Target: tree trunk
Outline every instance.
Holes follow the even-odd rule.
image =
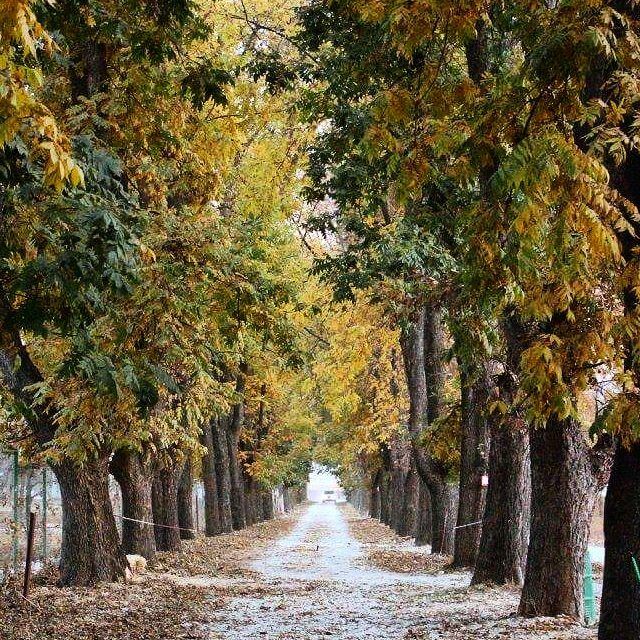
[[[474,371],[475,379],[469,379],[469,375],[461,368],[461,416],[462,430],[459,496],[459,503],[453,563],[455,567],[474,567],[478,552],[482,530],[481,523],[485,507],[486,490],[482,482],[483,476],[488,473],[489,443],[490,429],[486,414],[493,387],[487,364]]]
[[[395,532],[400,534],[406,527],[404,520],[405,494],[405,485],[411,464],[411,446],[407,437],[403,434],[398,434],[391,440],[386,448],[388,452],[386,458],[389,470],[390,487],[389,500],[389,524]]]
[[[204,489],[204,499],[205,533],[206,536],[215,536],[221,532],[221,528],[218,499],[219,499],[215,459],[215,453],[212,430],[213,419],[210,423],[205,423],[202,427],[202,431],[200,441],[206,450],[203,455],[202,460],[202,477]]]
[[[419,480],[414,466],[412,465],[405,477],[405,483],[403,488],[402,503],[402,515],[401,526],[397,531],[400,536],[411,536],[415,533],[417,526],[419,503],[418,505]]]
[[[590,525],[599,483],[585,435],[579,423],[573,419],[550,418],[544,428],[530,429],[532,485],[531,514],[531,530],[525,578],[519,609],[519,614],[527,616],[547,616],[566,615],[581,621],[583,617],[583,573]]]
[[[236,530],[242,529],[246,526],[245,503],[245,495],[243,483],[243,475],[238,454],[238,446],[239,432],[231,428],[227,434],[228,451],[231,493],[231,508],[233,528]]]
[[[405,487],[407,475],[407,471],[400,468],[394,468],[391,479],[392,486],[391,495],[391,502],[390,525],[397,534],[401,535],[406,527],[404,519],[405,513]]]
[[[85,586],[94,584],[100,581],[115,581],[124,577],[126,565],[125,555],[121,547],[108,489],[108,456],[104,455],[94,461],[91,461],[80,467],[67,459],[51,465],[59,484],[62,504],[62,538],[60,568],[60,583],[64,586]]]
[[[640,443],[635,443],[629,448],[618,445],[615,455],[605,502],[605,560],[601,610],[598,636],[599,640],[637,640],[640,636],[640,584],[636,578],[631,559],[633,557],[640,561]]]
[[[415,542],[416,546],[422,546],[431,544],[432,531],[431,500],[429,490],[418,476],[418,509],[416,527]]]
[[[246,527],[244,498],[243,475],[242,466],[239,459],[239,443],[240,433],[244,424],[245,407],[244,402],[244,394],[246,385],[247,363],[241,363],[241,370],[237,377],[235,390],[241,399],[234,405],[228,425],[227,439],[231,495],[231,508],[233,529],[238,530]]]
[[[181,539],[196,539],[194,519],[193,490],[193,480],[191,459],[187,458],[179,481],[177,497],[178,518],[180,529],[180,535]]]
[[[380,486],[381,476],[381,472],[379,469],[372,479],[370,492],[370,496],[369,517],[379,520],[381,511],[381,490]]]
[[[385,471],[382,475],[380,498],[380,521],[383,523],[388,525],[390,522],[391,500],[390,502],[391,486],[390,475],[388,471]]]
[[[528,426],[520,412],[514,404],[519,387],[518,373],[522,353],[530,340],[529,327],[524,325],[516,313],[506,313],[502,323],[502,328],[505,344],[505,367],[496,384],[495,392],[507,408],[505,416],[494,415],[490,420],[491,438],[489,465],[489,481],[479,549],[472,584],[522,584],[529,536],[531,482]]]
[[[256,499],[259,489],[256,482],[249,474],[245,474],[244,482],[245,500],[245,513],[246,525],[249,526],[255,524],[258,520]]]
[[[110,470],[121,488],[123,517],[122,528],[122,546],[125,553],[141,555],[151,562],[155,555],[155,542],[153,525],[147,523],[153,523],[152,499],[153,465],[152,460],[134,451],[126,449],[120,449],[113,457],[110,464]]]
[[[445,344],[441,310],[435,306],[431,306],[427,309],[422,309],[414,320],[401,333],[401,345],[409,394],[409,428],[412,444],[413,457],[418,473],[430,493],[432,531],[431,540],[433,553],[453,553],[453,537],[456,514],[447,511],[457,505],[457,489],[448,483],[448,470],[445,465],[435,459],[420,445],[420,437],[429,424],[439,416],[441,412],[444,376],[444,358]]]
[[[300,491],[298,487],[292,486],[283,486],[283,500],[284,504],[285,512],[289,512],[293,510],[296,505],[300,503]],[[269,496],[271,496],[271,492],[269,491]],[[272,496],[270,501],[273,502]]]
[[[492,420],[489,465],[489,480],[481,536],[472,584],[522,584],[528,542],[531,481],[530,476],[528,431],[522,422],[510,421],[505,424]]]
[[[215,464],[218,495],[218,509],[221,532],[229,532],[233,530],[233,525],[231,507],[231,479],[229,465],[227,440],[225,422],[224,418],[217,418],[212,421],[212,430],[215,458]]]
[[[181,547],[181,541],[178,516],[178,485],[183,466],[182,463],[170,462],[156,472],[152,488],[152,502],[154,521],[154,532],[157,551],[178,551]]]
[[[604,528],[605,540],[605,561],[598,640],[637,640],[640,636],[640,584],[636,578],[631,560],[632,556],[640,562],[640,447],[636,426],[630,420],[626,427],[629,436],[635,440],[627,449],[619,443],[614,456],[613,466],[605,500]],[[617,164],[610,158],[607,163],[611,178],[611,185],[624,197],[636,206],[640,206],[640,155],[635,147],[628,150],[623,163]],[[631,264],[637,262],[640,225],[635,216],[625,216],[633,228],[633,232],[619,232],[624,260]],[[634,279],[630,279],[622,297],[626,316],[634,327],[640,306],[640,296]],[[637,354],[637,334],[627,338],[625,365],[625,371],[632,374],[636,389],[640,380],[640,367]],[[638,19],[638,6],[630,0],[617,3],[615,8],[634,19]],[[613,85],[608,84],[606,77],[596,78],[589,83],[598,91],[593,97],[604,97]],[[615,69],[617,65],[604,65],[594,59],[596,69]],[[628,119],[625,126],[633,129],[632,122]]]
[[[454,539],[455,533],[454,529],[457,509],[458,505],[458,489],[457,485],[447,483],[443,483],[439,486],[433,485],[430,488],[432,528],[431,552],[435,554],[439,554],[452,555],[454,550]]]
[[[274,515],[273,500],[272,494],[270,490],[266,490],[262,492],[262,512],[263,520],[268,520],[273,519]]]
[[[364,514],[368,513],[368,507],[369,509],[368,500],[368,491],[361,487],[357,487],[359,488],[354,489],[349,492],[348,499],[349,502],[359,513]]]
[[[433,304],[425,307],[423,323],[424,328],[423,337],[423,365],[425,373],[426,413],[427,424],[431,424],[442,415],[444,404],[444,386],[446,378],[446,371],[445,367],[447,347],[442,307]]]

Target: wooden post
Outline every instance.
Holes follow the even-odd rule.
[[[31,566],[35,532],[36,520],[36,516],[35,512],[31,512],[29,521],[28,538],[26,556],[23,589],[22,594],[26,599],[28,595],[29,585],[31,574]]]

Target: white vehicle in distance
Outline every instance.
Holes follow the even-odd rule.
[[[346,502],[346,499],[342,490],[325,490],[323,496],[322,503],[332,503],[337,504]]]

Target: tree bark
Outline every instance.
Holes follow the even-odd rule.
[[[401,535],[406,528],[405,519],[405,486],[411,463],[411,446],[407,437],[403,434],[398,434],[389,442],[387,460],[389,468],[389,479],[390,483],[389,494],[389,524],[394,531]]]
[[[187,457],[179,480],[177,496],[178,519],[180,528],[180,535],[181,539],[195,539],[196,537],[194,518],[193,491],[193,480],[191,459]]]
[[[359,513],[364,514],[368,513],[369,506],[368,501],[368,497],[369,493],[366,489],[359,487],[350,491],[348,497],[349,502]]]
[[[218,509],[221,532],[230,532],[233,528],[233,524],[231,508],[231,479],[229,465],[227,440],[225,419],[219,417],[212,420],[212,432],[215,456],[215,464],[218,495]]]
[[[127,449],[120,449],[113,457],[110,464],[110,470],[121,488],[123,516],[122,529],[122,546],[125,554],[136,554],[145,557],[148,561],[152,561],[155,555],[155,542],[153,525],[147,523],[153,523],[152,499],[153,463],[151,459],[135,451]]]
[[[523,324],[516,313],[506,313],[502,323],[505,351],[504,371],[498,378],[495,390],[498,398],[508,409],[504,416],[496,415],[490,420],[491,438],[489,465],[489,481],[479,549],[472,584],[523,584],[530,523],[530,501],[531,485],[529,435],[528,426],[520,412],[514,405],[519,386],[517,374],[522,353],[529,341],[529,328]]]
[[[488,473],[489,443],[490,430],[486,413],[493,388],[493,384],[488,369],[488,362],[472,371],[473,380],[461,366],[461,416],[462,430],[459,499],[453,563],[455,567],[474,567],[478,552],[482,530],[481,522],[485,507],[486,490],[482,482],[483,476]]]
[[[222,531],[220,520],[218,498],[219,500],[215,459],[215,454],[212,430],[213,419],[210,423],[205,423],[202,427],[202,432],[200,437],[200,441],[202,445],[206,450],[203,455],[202,460],[202,476],[204,491],[205,536],[216,536]]]
[[[400,536],[412,536],[416,532],[417,526],[419,503],[418,504],[419,484],[419,479],[413,463],[405,477],[402,499],[402,515],[401,526],[397,531]]]
[[[258,487],[256,482],[249,474],[245,474],[244,482],[243,482],[245,494],[245,515],[246,525],[250,526],[254,524],[258,521],[256,499],[258,492]]]
[[[429,304],[424,311],[423,366],[425,371],[426,413],[427,424],[431,424],[442,415],[444,403],[444,387],[446,376],[445,364],[446,358],[446,339],[442,308],[436,304]]]
[[[454,526],[458,504],[458,489],[457,485],[446,482],[438,485],[433,485],[430,489],[432,528],[431,552],[437,554],[452,555],[454,551],[454,539],[455,535]]]
[[[87,586],[102,581],[114,581],[124,578],[126,565],[125,555],[121,547],[108,489],[108,470],[109,460],[107,455],[103,455],[97,459],[87,462],[82,468],[68,459],[51,465],[60,487],[62,506],[62,538],[60,568],[60,585]]]
[[[626,427],[634,441],[628,447],[618,444],[615,454],[605,502],[604,530],[605,536],[605,561],[598,640],[634,640],[640,637],[640,586],[634,573],[631,557],[639,559],[640,547],[640,444],[631,424]],[[637,207],[640,206],[640,154],[635,146],[627,151],[624,162],[618,164],[610,157],[603,158],[611,176],[611,186]],[[616,83],[608,83],[614,73],[619,70],[617,58],[606,59],[594,58],[586,89],[588,99],[609,100]],[[640,224],[634,216],[626,214],[626,218],[633,231],[620,230],[618,234],[624,259],[629,264],[637,263],[638,255]],[[640,295],[632,278],[628,283],[622,297],[626,316],[634,323],[640,307]],[[640,379],[640,369],[637,356],[637,336],[630,336],[626,346],[625,371],[632,376],[637,389]],[[621,0],[612,4],[614,9],[632,19],[631,25],[640,18],[639,6],[631,0]],[[627,118],[622,125],[631,135],[633,128],[632,120]],[[580,140],[586,140],[588,131],[581,131]]]
[[[523,584],[529,531],[530,496],[531,486],[529,460],[529,440],[527,428],[523,423],[515,420],[502,424],[492,419],[489,464],[489,482],[478,553],[472,584]]]
[[[273,519],[274,515],[273,498],[272,494],[270,490],[264,490],[261,495],[262,511],[262,520],[268,520]]]
[[[227,439],[231,493],[231,507],[233,528],[237,530],[245,528],[245,512],[243,478],[242,468],[239,458],[239,440],[244,421],[245,408],[243,395],[245,390],[247,366],[243,364],[236,380],[236,394],[240,395],[240,400],[234,406],[230,418]]]
[[[60,486],[63,516],[60,570],[60,584],[67,586],[90,585],[100,581],[115,581],[125,576],[126,559],[119,542],[119,538],[109,494],[108,479],[109,452],[102,452],[97,458],[81,466],[66,458],[51,466]],[[29,352],[23,343],[19,331],[12,322],[13,309],[4,295],[0,295],[0,376],[7,390],[22,404],[33,409],[28,416],[28,425],[38,444],[42,446],[50,442],[56,433],[55,406],[48,404],[32,407],[34,399],[32,385],[43,380],[42,375],[31,359]]]
[[[457,490],[448,481],[448,470],[445,465],[430,456],[420,443],[421,436],[428,425],[440,415],[443,401],[443,387],[445,374],[444,363],[445,340],[441,308],[431,305],[428,309],[422,308],[417,315],[401,333],[401,344],[409,393],[409,429],[411,437],[413,456],[417,471],[430,493],[432,532],[431,537],[432,553],[452,553],[455,521],[456,518],[447,512],[457,500]]]
[[[390,474],[389,509],[389,526],[397,533],[402,530],[403,525],[404,507],[404,489],[406,474],[401,468],[394,466]]]
[[[382,475],[381,481],[380,502],[380,521],[385,524],[389,525],[390,521],[391,501],[390,503],[391,484],[389,470],[385,470]]]
[[[243,475],[239,458],[239,450],[238,446],[239,432],[231,428],[227,434],[228,453],[231,494],[231,504],[232,522],[234,530],[240,530],[246,526],[245,502],[245,492],[243,484]]]
[[[152,488],[152,502],[154,521],[154,532],[157,551],[178,551],[181,547],[181,540],[179,528],[177,494],[178,496],[178,485],[183,466],[182,463],[169,462],[156,472]]]
[[[422,546],[431,544],[432,528],[431,505],[429,490],[418,476],[418,509],[416,527],[415,542],[416,546]]]
[[[608,465],[604,454],[594,458],[580,424],[570,417],[564,420],[552,417],[544,428],[530,429],[532,485],[531,516],[531,530],[525,578],[519,609],[520,614],[526,616],[546,616],[567,615],[580,621],[583,617],[583,573],[590,525],[598,489],[604,482]]]
[[[640,586],[634,572],[631,560],[632,555],[640,562],[640,443],[632,424],[627,424],[628,434],[634,441],[629,446],[618,444],[614,457],[613,466],[605,500],[604,530],[605,536],[605,564],[598,640],[627,640],[640,638]],[[611,186],[638,208],[640,204],[640,154],[635,146],[627,151],[624,162],[618,165],[610,159],[605,159],[611,176]],[[591,99],[597,97],[607,99],[609,88],[607,81],[618,65],[612,60],[593,60],[594,68],[590,82],[592,89]],[[620,231],[618,235],[625,261],[630,264],[637,263],[640,232],[640,224],[634,216],[625,215],[633,231]],[[635,324],[640,306],[640,295],[633,279],[628,282],[622,297],[626,316]],[[637,362],[637,335],[629,338],[626,346],[625,371],[632,375],[636,389],[640,382],[640,366]],[[640,17],[638,5],[630,0],[615,2],[615,9],[637,21]],[[631,119],[622,126],[633,128]]]
[[[380,486],[381,476],[381,472],[379,469],[374,475],[371,482],[370,497],[369,516],[374,519],[380,519],[381,505],[381,490]]]
[[[295,504],[293,492],[293,488],[288,486],[284,486],[285,505],[285,509],[288,513],[294,508]]]
[[[632,556],[640,562],[640,443],[635,443],[629,447],[618,445],[615,455],[605,501],[605,556],[604,575],[599,628],[598,635],[599,640],[637,640],[640,636],[640,584],[636,578],[632,563]]]

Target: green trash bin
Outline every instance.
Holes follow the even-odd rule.
[[[585,622],[588,626],[594,624],[596,620],[596,607],[594,590],[593,573],[591,557],[589,551],[587,551],[585,557],[584,578],[583,582],[584,594],[584,610]]]

